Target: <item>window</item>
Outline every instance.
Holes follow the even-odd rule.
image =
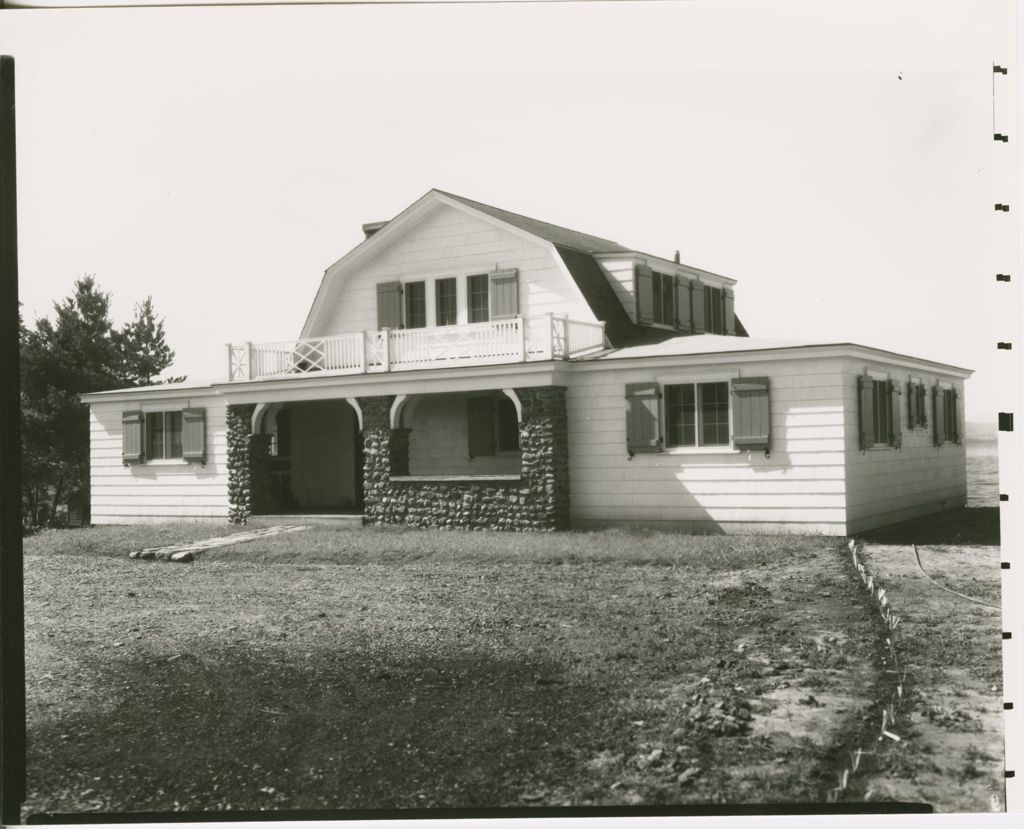
[[[425,283],[420,281],[408,283],[404,286],[405,310],[405,328],[421,328],[426,327],[426,296]]]
[[[948,442],[960,443],[958,408],[957,403],[958,397],[955,389],[936,386],[933,392],[934,415],[935,427],[934,441],[936,445]]]
[[[453,325],[457,324],[457,291],[455,278],[446,278],[435,281],[435,307],[436,325],[440,326]]]
[[[720,446],[729,444],[729,387],[727,382],[715,382],[666,386],[666,445],[670,447],[701,446]]]
[[[467,280],[469,312],[468,319],[470,323],[489,321],[489,278],[487,274],[470,275]]]
[[[506,453],[514,453],[520,451],[519,436],[519,423],[515,405],[506,395],[498,397],[492,396],[467,398],[467,420],[470,458],[490,456]]]
[[[907,411],[908,417],[907,424],[910,429],[927,428],[927,397],[925,385],[919,381],[911,380],[907,384]]]
[[[706,333],[721,334],[726,334],[725,313],[725,300],[723,288],[704,286],[704,301],[705,329]]]
[[[675,294],[675,276],[654,272],[652,276],[653,304],[653,314],[655,323],[674,327],[676,323]]]
[[[878,445],[901,448],[901,421],[898,415],[898,391],[896,385],[889,379],[881,379],[865,374],[857,378],[858,391],[859,444],[861,449],[865,450]]]
[[[182,414],[179,410],[174,412],[159,412],[147,413],[145,421],[146,447],[146,456],[147,460],[174,459],[183,457],[182,433]]]

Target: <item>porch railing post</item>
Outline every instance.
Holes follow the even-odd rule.
[[[518,337],[519,361],[524,363],[527,359],[526,330],[526,319],[520,315],[516,319],[518,330]]]
[[[382,361],[383,371],[387,372],[390,371],[390,329],[388,328],[381,329],[382,336]]]
[[[255,372],[253,364],[253,343],[249,340],[246,344],[246,379],[250,380],[255,378]]]
[[[358,355],[359,363],[362,373],[367,373],[367,333],[364,329],[361,333],[359,351]]]
[[[227,376],[229,381],[235,380],[233,368],[233,347],[231,343],[226,344],[228,361],[227,365],[228,371]]]
[[[547,312],[547,341],[545,345],[545,359],[553,359],[555,355],[555,324],[553,312]]]

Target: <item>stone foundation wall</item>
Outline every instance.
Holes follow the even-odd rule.
[[[408,475],[408,429],[391,430],[389,415],[394,396],[359,398],[363,414],[365,520],[371,524],[402,524],[423,527],[494,529],[518,531],[567,529],[569,512],[568,436],[564,387],[533,387],[517,390],[523,410],[520,434],[522,469],[520,481],[489,480],[437,482],[391,480],[393,476]]]

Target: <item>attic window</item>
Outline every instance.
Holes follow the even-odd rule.
[[[467,277],[468,291],[468,319],[470,323],[485,322],[489,320],[489,279],[487,274],[478,274]]]

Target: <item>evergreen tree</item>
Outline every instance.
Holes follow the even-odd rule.
[[[34,330],[21,325],[21,351],[24,505],[25,525],[35,527],[57,523],[57,507],[72,500],[88,503],[89,455],[88,407],[79,400],[79,394],[110,389],[147,385],[172,363],[174,355],[165,340],[163,319],[156,316],[149,298],[135,308],[135,319],[116,330],[109,316],[110,295],[100,291],[91,275],[76,280],[74,294],[54,306],[55,321],[44,318],[37,321]]]

